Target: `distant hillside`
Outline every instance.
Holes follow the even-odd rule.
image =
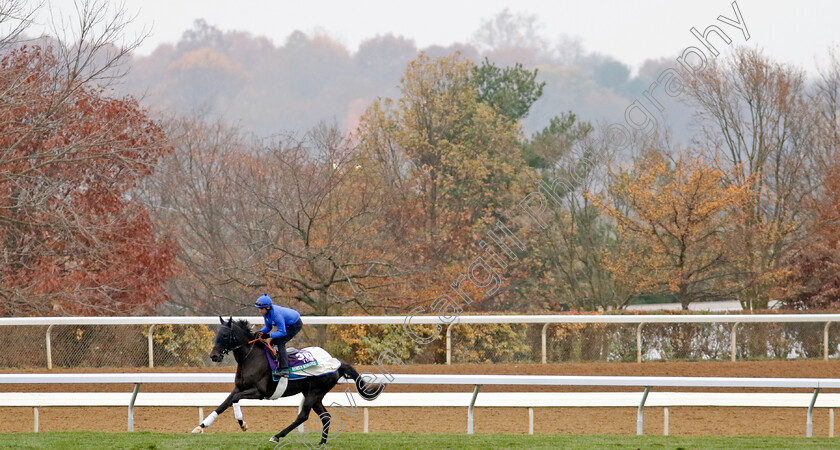
[[[265,38],[242,32],[223,32],[199,19],[175,45],[160,45],[150,56],[133,56],[130,72],[118,89],[139,97],[148,108],[183,113],[198,113],[221,117],[261,136],[269,136],[280,132],[306,130],[321,120],[336,120],[343,128],[352,128],[367,105],[378,96],[395,97],[395,90],[407,64],[422,51],[432,55],[448,54],[457,51],[477,62],[486,57],[498,65],[512,65],[519,61],[528,68],[539,68],[539,79],[546,82],[543,97],[533,106],[531,114],[523,122],[524,131],[529,134],[546,127],[551,117],[570,110],[586,121],[623,120],[624,111],[646,88],[662,69],[674,63],[667,60],[649,61],[636,77],[631,77],[629,68],[621,62],[595,54],[584,55],[579,50],[572,58],[564,51],[545,52],[543,42],[530,47],[522,43],[505,44],[519,47],[493,48],[476,43],[418,49],[412,40],[391,35],[374,37],[362,43],[358,51],[351,54],[344,46],[323,35],[312,36],[295,31],[279,46]],[[687,140],[688,109],[678,102],[671,102],[664,112],[678,139]]]

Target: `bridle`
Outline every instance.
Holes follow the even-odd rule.
[[[236,339],[234,335],[234,331],[232,326],[227,324],[223,324],[222,326],[223,328],[227,327],[230,331],[227,337],[227,342],[224,342],[223,349],[219,351],[221,355],[224,356],[228,353],[249,344],[248,342],[243,343],[236,345]]]

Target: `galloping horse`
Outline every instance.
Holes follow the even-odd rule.
[[[221,326],[215,337],[214,346],[209,357],[215,362],[220,362],[228,352],[232,352],[238,365],[235,377],[235,387],[227,399],[198,426],[192,431],[199,434],[230,406],[234,406],[234,413],[242,431],[248,430],[238,403],[240,399],[266,399],[272,397],[280,383],[288,380],[273,381],[268,360],[261,345],[255,345],[256,335],[250,331],[248,322],[243,320],[234,322],[231,317],[226,323],[220,316]],[[342,361],[338,370],[322,375],[289,380],[287,385],[281,396],[285,397],[303,393],[304,399],[302,408],[296,419],[287,427],[272,437],[269,441],[277,442],[295,428],[308,419],[311,410],[318,414],[323,424],[320,445],[324,445],[328,438],[330,416],[322,403],[322,399],[337,383],[340,377],[354,380],[358,393],[366,400],[374,400],[385,386],[367,384],[352,366]]]

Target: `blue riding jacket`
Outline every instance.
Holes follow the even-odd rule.
[[[300,314],[296,311],[292,309],[276,305],[272,305],[268,312],[264,317],[265,321],[265,325],[262,329],[258,330],[264,334],[270,331],[273,327],[277,327],[276,331],[270,333],[271,338],[281,338],[287,335],[286,327],[292,325],[300,320]]]

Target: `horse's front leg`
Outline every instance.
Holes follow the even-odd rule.
[[[238,388],[235,388],[227,398],[196,427],[192,431],[192,433],[203,433],[204,429],[210,426],[220,414],[233,404],[235,396],[240,392]]]
[[[232,405],[234,409],[234,414],[242,431],[247,431],[248,427],[246,422],[244,422],[242,412],[238,402],[242,399],[261,399],[262,396],[257,387],[254,387],[240,392],[236,394],[232,394]]]

